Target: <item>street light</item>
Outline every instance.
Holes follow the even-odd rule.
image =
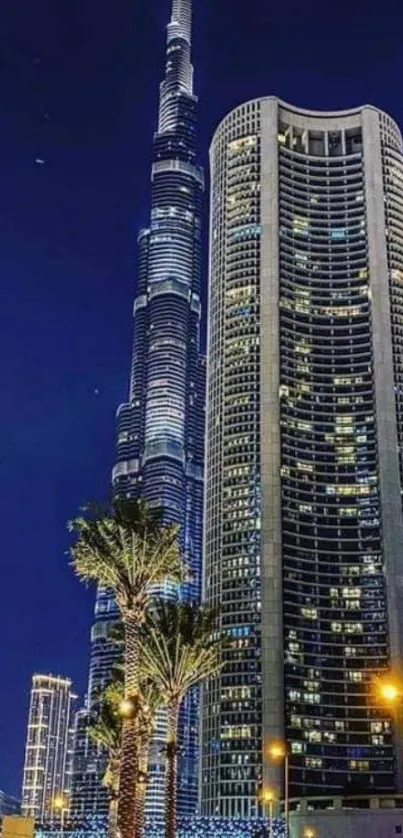
[[[302,834],[302,838],[317,838],[318,834],[316,829],[315,828],[311,826],[306,826],[308,827],[305,827],[303,832]]]
[[[269,755],[273,761],[284,761],[284,784],[285,788],[284,799],[285,837],[288,838],[289,834],[289,754],[287,744],[281,741],[275,741],[270,744],[268,750]]]
[[[65,834],[64,833],[64,817],[65,813],[68,809],[68,804],[66,799],[63,794],[57,794],[53,800],[53,807],[55,810],[60,812],[60,817],[61,835]]]
[[[398,686],[392,682],[385,682],[380,683],[379,689],[379,693],[380,697],[384,701],[389,704],[394,704],[400,696],[400,694]]]
[[[277,798],[275,790],[267,787],[263,789],[262,796],[262,800],[263,804],[269,808],[269,838],[273,838],[273,824],[274,804]]]

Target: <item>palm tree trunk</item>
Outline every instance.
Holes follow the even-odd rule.
[[[108,838],[117,838],[118,824],[118,796],[117,792],[112,792],[110,797],[108,817]]]
[[[168,705],[167,712],[167,745],[166,749],[167,757],[166,785],[165,802],[165,838],[175,838],[176,828],[177,796],[177,788],[178,736],[179,708],[179,701],[173,701]]]
[[[135,830],[137,838],[143,838],[144,834],[145,820],[145,807],[147,787],[147,782],[149,751],[149,744],[150,740],[148,736],[146,737],[141,737],[139,751],[139,771],[138,784],[136,789],[135,814]]]
[[[110,765],[110,781],[109,788],[110,796],[109,801],[108,824],[108,838],[117,838],[118,828],[118,807],[119,785],[120,755],[115,754],[114,756],[111,756]]]
[[[121,838],[137,838],[135,831],[135,802],[138,773],[138,749],[137,745],[138,735],[138,710],[137,706],[139,689],[139,636],[138,623],[130,616],[124,615],[125,639],[125,659],[124,664],[125,686],[125,699],[132,702],[133,712],[129,717],[125,716],[123,720],[122,731],[122,743],[118,806],[118,824]]]

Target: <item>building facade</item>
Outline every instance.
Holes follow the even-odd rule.
[[[228,635],[225,669],[204,691],[203,706],[201,798],[203,815],[256,816],[263,783],[281,785],[281,769],[272,764],[267,753],[271,740],[285,739],[290,754],[290,795],[389,793],[402,785],[401,752],[391,720],[379,703],[373,683],[378,672],[401,668],[403,630],[402,571],[403,297],[403,170],[402,137],[394,121],[371,106],[339,113],[310,113],[268,97],[242,105],[226,117],[217,130],[210,150],[212,171],[204,594],[208,602],[220,607],[220,628]]]
[[[197,100],[193,92],[193,70],[191,58],[192,0],[173,0],[171,20],[168,26],[165,76],[160,87],[158,126],[155,136],[151,178],[151,210],[149,227],[140,233],[137,284],[133,310],[134,330],[129,399],[118,409],[117,461],[113,471],[113,490],[115,495],[142,496],[164,508],[166,521],[180,523],[183,549],[192,570],[192,581],[184,586],[180,596],[198,600],[201,587],[205,379],[205,361],[200,351],[200,332],[201,210],[204,182],[196,151]],[[97,690],[109,677],[116,650],[109,638],[109,630],[117,614],[113,598],[102,590],[97,597],[95,623],[92,636],[89,709],[94,706]],[[182,713],[178,803],[180,814],[192,814],[197,798],[197,695],[192,695]],[[77,757],[75,773],[74,813],[78,818],[90,812],[101,812],[107,805],[105,792],[101,787],[96,747],[86,741],[83,729],[77,750],[84,758]],[[150,777],[147,810],[150,815],[163,814],[165,761],[162,745],[165,720],[160,717],[156,741],[151,749]],[[88,755],[97,796],[86,783]],[[168,587],[160,593],[174,597],[178,592]]]
[[[26,743],[21,807],[23,816],[32,817],[41,822],[57,822],[61,816],[60,800],[64,802],[63,809],[68,812],[71,788],[73,741],[73,708],[76,697],[73,693],[71,679],[56,676],[35,674],[32,683]]]

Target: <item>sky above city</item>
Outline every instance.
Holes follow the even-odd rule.
[[[113,463],[116,407],[126,398],[131,348],[131,310],[136,278],[136,232],[147,222],[149,171],[159,83],[163,70],[164,31],[171,0],[3,0],[0,12],[0,382],[1,565],[0,634],[3,650],[0,669],[0,788],[17,795],[20,791],[31,674],[36,671],[70,676],[82,697],[86,685],[93,592],[80,586],[68,565],[66,521],[88,500],[107,497]],[[202,162],[207,165],[209,144],[215,125],[231,108],[246,99],[273,94],[301,107],[331,110],[371,103],[389,112],[403,127],[403,8],[401,0],[289,0],[278,3],[261,0],[195,0],[195,85],[200,98],[200,143]]]

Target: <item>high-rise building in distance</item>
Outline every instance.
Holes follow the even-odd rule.
[[[229,637],[226,668],[204,691],[203,713],[201,797],[203,815],[257,815],[262,784],[280,783],[280,769],[271,764],[267,751],[270,741],[285,738],[290,756],[290,796],[391,792],[402,783],[402,743],[373,687],[375,674],[400,667],[403,659],[402,545],[403,341],[403,149],[400,131],[391,117],[370,106],[337,113],[316,113],[295,108],[272,97],[242,104],[225,118],[216,132],[211,149],[212,172],[204,592],[208,602],[220,607],[220,627]]]
[[[24,816],[32,817],[41,822],[57,821],[61,818],[60,798],[65,799],[65,809],[69,809],[69,798],[71,787],[73,736],[72,726],[73,720],[73,708],[76,697],[73,693],[71,679],[48,675],[34,674],[32,680],[25,757],[22,793],[22,812]]]
[[[165,76],[160,87],[158,126],[155,136],[151,178],[151,211],[149,227],[141,232],[138,239],[139,255],[136,295],[134,302],[134,335],[129,398],[118,409],[117,462],[113,471],[113,490],[115,495],[141,496],[164,508],[166,521],[180,523],[183,550],[191,564],[192,580],[180,593],[184,597],[198,599],[200,595],[202,535],[205,378],[205,361],[200,351],[201,204],[204,185],[202,170],[198,164],[196,145],[197,101],[193,91],[193,70],[191,59],[192,0],[173,0],[171,19],[168,26]],[[85,713],[79,718],[74,776],[73,813],[76,817],[108,811],[106,795],[101,785],[104,761],[94,745],[85,737]],[[112,663],[116,656],[116,647],[110,640],[109,629],[118,614],[110,592],[100,591],[97,598],[92,640],[88,705],[90,713],[96,704],[99,689],[110,677]],[[195,810],[197,798],[197,695],[192,695],[182,713],[178,800],[179,814],[188,815]],[[147,809],[149,815],[163,814],[165,759],[162,749],[163,719],[157,728],[159,739],[151,749],[150,776]],[[172,595],[176,592],[167,587],[161,594]]]
[[[6,793],[0,790],[0,818],[6,815],[16,815],[20,814],[21,810],[21,801],[13,796]]]

